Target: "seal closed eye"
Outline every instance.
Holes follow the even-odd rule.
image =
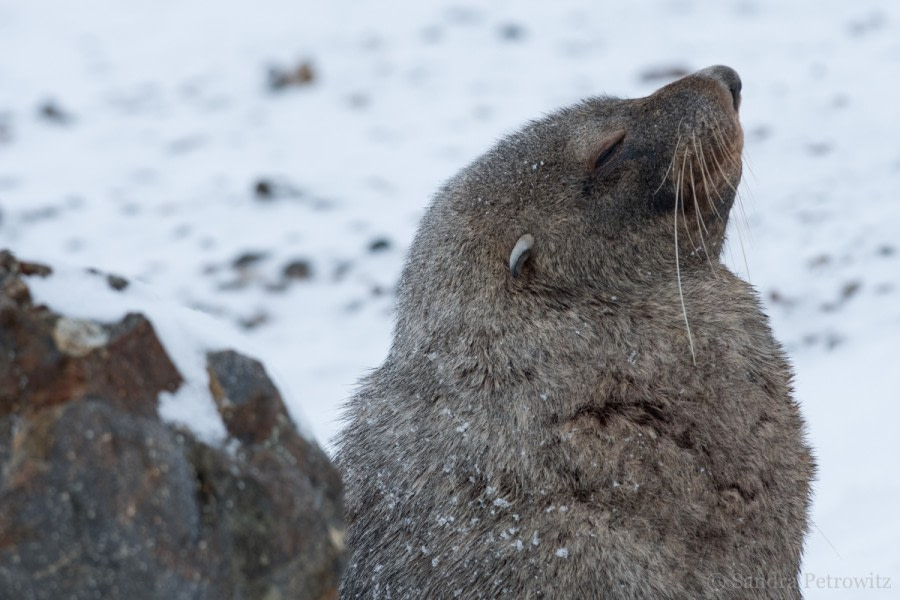
[[[603,167],[607,166],[611,160],[616,154],[622,145],[626,135],[626,131],[619,131],[611,135],[609,139],[604,142],[598,152],[593,167],[596,174],[600,174]]]

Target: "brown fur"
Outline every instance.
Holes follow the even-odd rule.
[[[595,98],[551,115],[506,138],[444,186],[423,219],[401,280],[395,338],[390,354],[350,401],[337,459],[345,479],[351,561],[342,586],[342,598],[799,598],[796,582],[807,519],[813,464],[798,408],[791,396],[791,370],[751,287],[731,273],[719,260],[727,219],[740,177],[743,137],[730,87],[740,84],[734,71],[719,66],[682,79],[641,100]],[[524,233],[532,233],[535,245],[518,278],[509,273],[509,252]],[[596,170],[595,159],[612,146],[614,155]]]

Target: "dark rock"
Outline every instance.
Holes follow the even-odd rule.
[[[22,274],[30,276],[34,275],[45,276],[52,274],[52,269],[45,265],[37,263],[20,262],[19,267]]]
[[[121,291],[127,288],[130,282],[125,278],[117,275],[104,273],[97,269],[90,268],[86,271],[94,275],[105,277],[106,281],[110,288],[117,291]]]
[[[128,280],[120,276],[109,274],[106,278],[109,286],[113,289],[117,291],[121,291],[127,288],[129,284]]]
[[[281,91],[288,88],[295,87],[301,87],[309,85],[315,80],[316,74],[311,62],[307,61],[303,61],[292,67],[287,69],[280,67],[270,67],[268,75],[268,86],[271,91]]]
[[[264,179],[259,179],[254,186],[254,192],[257,197],[262,198],[269,198],[273,196],[273,186],[268,180]]]
[[[269,322],[270,321],[270,317],[268,313],[264,311],[258,311],[248,316],[239,318],[237,322],[244,329],[250,330],[255,329]]]
[[[242,253],[232,261],[233,268],[240,270],[246,269],[255,265],[268,257],[268,253],[260,251],[248,251]]]
[[[263,177],[257,180],[253,186],[254,195],[258,201],[269,201],[284,198],[299,198],[303,196],[302,190],[286,180]]]
[[[369,247],[369,251],[374,253],[383,251],[387,250],[391,247],[391,243],[389,239],[385,238],[377,238],[370,243]]]
[[[524,27],[516,23],[507,23],[500,26],[499,30],[499,34],[502,39],[509,41],[521,41],[525,36],[526,31],[525,31]]]
[[[24,275],[51,276],[47,267],[20,262],[7,252],[0,252],[0,598],[35,600],[63,598],[196,599],[335,599],[343,561],[343,531],[340,478],[323,451],[297,433],[280,395],[260,363],[229,350],[209,353],[210,390],[230,438],[224,447],[209,445],[190,432],[158,418],[158,393],[177,390],[183,380],[146,317],[134,313],[112,324],[70,318],[34,304]]]
[[[53,100],[47,100],[39,105],[38,110],[39,116],[46,120],[57,124],[64,125],[71,123],[73,121],[73,117],[68,112],[61,108],[59,104]]]
[[[243,356],[233,351],[221,351],[208,354],[208,370],[210,377],[210,387],[229,434],[244,442],[251,443],[261,443],[270,438],[277,424],[283,426],[290,423],[277,390],[267,376],[261,363]]]
[[[269,257],[269,253],[264,251],[244,251],[233,259],[230,266],[235,272],[233,277],[219,283],[218,288],[223,291],[238,291],[246,288],[255,282],[259,282],[263,277],[259,267],[263,261]]]
[[[312,272],[312,268],[309,261],[302,259],[297,259],[286,264],[283,269],[283,276],[285,279],[296,280],[301,280],[310,279]]]
[[[791,298],[787,297],[777,290],[774,289],[769,291],[768,296],[769,301],[774,304],[783,306],[787,308],[792,308],[796,303],[796,299]]]
[[[855,280],[845,282],[841,289],[840,296],[842,302],[848,300],[857,294],[860,290],[862,286],[862,282]]]
[[[227,571],[212,547],[192,547],[192,536],[201,530],[200,512],[196,499],[194,470],[173,432],[156,419],[134,415],[116,408],[102,400],[84,399],[28,414],[19,425],[0,492],[0,562],[6,566],[0,579],[0,596],[7,598],[197,598],[213,589]]]

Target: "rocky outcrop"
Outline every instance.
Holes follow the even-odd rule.
[[[221,443],[204,441],[187,428],[160,419],[159,398],[162,392],[177,392],[184,380],[146,317],[133,313],[112,324],[72,318],[33,303],[27,277],[51,276],[49,268],[18,261],[7,252],[0,253],[0,597],[20,600],[70,598],[85,599],[335,599],[343,561],[343,531],[340,478],[325,454],[296,430],[277,391],[260,363],[230,350],[207,353],[208,387],[228,434]],[[108,284],[119,291],[129,284],[117,277]]]

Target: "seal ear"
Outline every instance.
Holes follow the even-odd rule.
[[[535,240],[531,234],[526,233],[519,238],[512,250],[509,259],[509,266],[510,272],[513,278],[518,278],[521,273],[522,268],[524,264],[529,257]]]

